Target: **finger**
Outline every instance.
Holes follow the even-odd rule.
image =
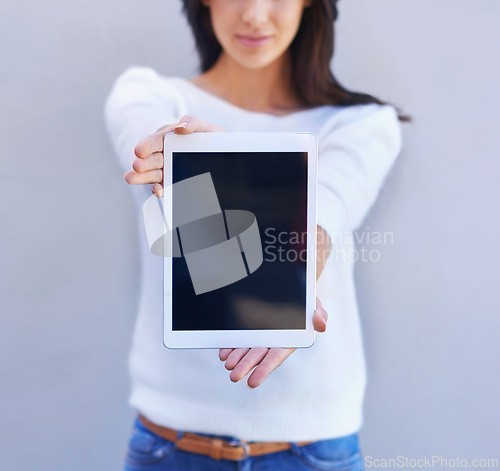
[[[154,183],[152,187],[152,191],[155,196],[162,198],[164,194],[163,190],[163,186],[159,183]]]
[[[174,128],[174,132],[178,134],[188,134],[196,132],[221,132],[225,130],[221,127],[209,122],[191,115],[185,115],[179,120],[179,124]]]
[[[243,378],[245,376],[256,366],[260,364],[260,363],[268,353],[269,349],[264,347],[258,347],[254,348],[251,348],[242,359],[238,361],[231,373],[230,376],[231,381],[236,382]]]
[[[249,377],[247,383],[250,388],[255,388],[262,384],[264,380],[290,356],[296,349],[294,348],[271,348],[265,357],[255,369]]]
[[[134,151],[136,156],[140,158],[147,158],[152,154],[156,152],[163,152],[163,147],[164,137],[168,132],[173,132],[175,127],[179,123],[175,123],[170,125],[165,126],[156,132],[148,136],[139,142],[136,146]]]
[[[228,356],[233,350],[232,348],[221,348],[219,351],[219,357],[221,361],[225,361],[226,360]]]
[[[328,318],[328,315],[326,311],[322,306],[321,301],[316,297],[316,309],[313,316],[313,325],[315,330],[319,332],[325,332]]]
[[[158,183],[162,182],[163,178],[162,176],[163,174],[162,170],[153,170],[142,173],[138,173],[132,170],[125,173],[123,178],[130,184],[139,184]]]
[[[226,359],[225,367],[229,370],[232,370],[238,363],[247,353],[251,349],[247,348],[236,348],[230,353]]]
[[[160,152],[156,152],[143,159],[141,158],[136,158],[133,163],[132,167],[136,172],[141,173],[146,171],[158,169],[162,169],[164,164],[163,154]]]

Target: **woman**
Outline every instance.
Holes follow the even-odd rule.
[[[184,10],[195,37],[203,73],[189,81],[179,77],[162,77],[150,68],[132,67],[118,78],[106,103],[106,120],[111,139],[125,171],[124,179],[133,186],[139,209],[148,193],[145,185],[152,184],[152,192],[162,197],[163,136],[170,131],[179,134],[218,131],[313,131],[319,139],[317,293],[325,308],[319,302],[313,321],[316,330],[325,334],[316,337],[315,345],[307,349],[220,349],[219,357],[230,374],[229,380],[211,350],[168,350],[162,346],[162,260],[150,254],[143,232],[141,243],[143,263],[141,304],[129,360],[132,383],[131,406],[138,411],[126,456],[126,470],[251,470],[364,469],[357,433],[362,423],[362,405],[365,383],[365,367],[352,271],[352,239],[341,236],[357,228],[370,208],[401,147],[400,128],[396,109],[369,95],[347,91],[332,76],[329,65],[333,50],[333,22],[338,14],[334,0],[184,0]],[[330,313],[329,328],[326,332],[326,312]],[[252,369],[245,387],[242,380]]]

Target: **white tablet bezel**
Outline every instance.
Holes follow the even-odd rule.
[[[316,209],[317,187],[317,138],[313,133],[299,132],[214,132],[212,133],[196,133],[185,135],[167,134],[164,139],[164,196],[161,200],[164,207],[164,214],[172,214],[172,198],[168,198],[171,190],[173,166],[173,153],[178,152],[308,152],[307,209],[307,229],[308,237],[306,271],[306,329],[235,330],[211,331],[172,331],[172,259],[164,256],[163,269],[164,276],[163,289],[163,328],[164,332],[163,343],[168,348],[220,348],[259,347],[309,347],[314,343],[315,333],[312,320],[315,308],[316,262]]]

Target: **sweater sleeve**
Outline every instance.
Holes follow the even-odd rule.
[[[358,228],[372,206],[385,179],[401,149],[401,129],[395,109],[389,105],[368,104],[345,108],[328,120],[318,134],[319,147],[318,168],[318,185],[317,222],[326,232],[332,241],[340,235]]]
[[[122,167],[125,172],[131,170],[131,166],[135,158],[134,150],[137,143],[147,136],[155,132],[164,125],[176,122],[185,113],[182,99],[173,85],[166,79],[159,76],[153,69],[145,67],[130,67],[117,78],[105,103],[104,114],[107,131],[113,147]]]

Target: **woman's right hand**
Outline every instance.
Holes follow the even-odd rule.
[[[152,192],[159,197],[163,197],[163,172],[164,160],[163,151],[164,137],[167,133],[174,132],[177,134],[188,134],[196,132],[221,132],[225,130],[221,127],[191,115],[185,115],[176,123],[164,126],[138,143],[135,148],[135,152],[136,158],[132,165],[133,170],[129,171],[124,174],[124,179],[130,184],[153,184]]]

